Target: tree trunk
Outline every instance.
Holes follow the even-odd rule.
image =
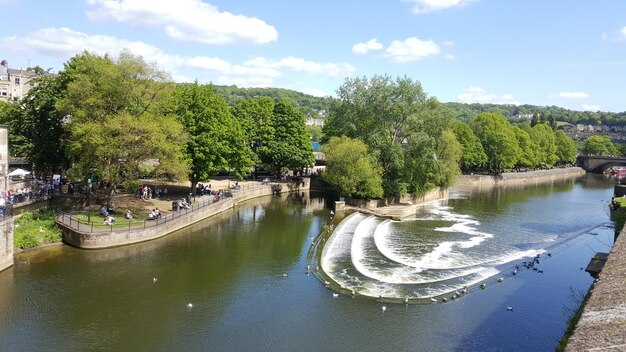
[[[107,209],[114,209],[114,198],[117,184],[114,184],[110,186],[112,187],[111,188],[107,202]]]

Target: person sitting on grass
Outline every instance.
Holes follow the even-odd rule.
[[[125,213],[124,218],[128,220],[132,219],[132,214],[130,210],[127,210]]]
[[[105,216],[105,218],[109,216],[109,213],[106,207],[105,206],[102,206],[101,210],[100,208],[100,213],[104,218]]]
[[[104,220],[103,225],[108,225],[112,226],[115,225],[115,219],[111,216],[107,216]]]
[[[183,198],[181,198],[179,202],[179,207],[185,209],[189,209],[189,205],[185,199]]]

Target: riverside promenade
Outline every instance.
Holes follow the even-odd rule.
[[[565,351],[626,351],[626,231],[622,229],[599,276],[598,280],[590,291],[590,296],[583,310],[581,318],[578,322],[573,335],[570,337]]]
[[[303,179],[299,182],[273,183],[265,183],[259,182],[235,189],[228,190],[228,195],[216,201],[210,199],[200,203],[194,204],[188,209],[179,209],[160,219],[149,221],[144,221],[139,225],[117,226],[96,226],[92,223],[83,222],[69,214],[61,214],[57,216],[56,223],[62,230],[63,243],[85,249],[96,249],[120,246],[147,241],[162,237],[197,222],[236,207],[241,202],[255,198],[304,190],[308,190],[310,186],[310,179]]]

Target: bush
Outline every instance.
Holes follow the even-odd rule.
[[[140,185],[138,181],[125,181],[123,187],[125,192],[132,194],[134,194],[137,192]]]
[[[57,226],[54,221],[56,214],[55,208],[46,207],[33,212],[27,212],[23,214],[15,221],[14,240],[14,247],[22,249],[33,248],[38,246],[43,243],[49,243],[60,242],[62,238],[62,232]]]

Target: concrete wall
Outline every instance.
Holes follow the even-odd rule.
[[[447,198],[448,196],[448,189],[435,188],[422,195],[404,195],[400,197],[388,197],[376,200],[369,200],[349,198],[345,198],[345,205],[367,209],[374,209],[394,204],[415,204],[433,200]]]
[[[504,173],[498,176],[486,175],[462,175],[458,177],[454,187],[477,186],[519,185],[530,183],[538,183],[556,180],[579,177],[585,174],[584,169],[577,167],[530,171],[526,172]]]
[[[0,271],[1,271],[13,265],[14,244],[13,235],[13,219],[7,219],[6,221],[0,222]]]
[[[155,239],[166,235],[209,217],[221,213],[238,205],[238,203],[251,199],[276,194],[308,190],[310,185],[309,179],[305,179],[301,184],[279,184],[257,188],[258,189],[244,190],[233,193],[233,197],[223,198],[218,202],[206,207],[190,212],[179,210],[180,217],[146,229],[115,229],[111,232],[101,233],[94,233],[80,232],[64,224],[63,217],[57,217],[57,223],[61,228],[63,232],[63,241],[68,244],[85,249],[92,249],[105,248],[126,245]]]

